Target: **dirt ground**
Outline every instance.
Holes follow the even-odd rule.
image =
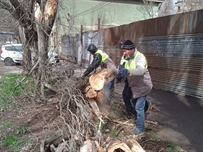
[[[1,126],[0,129],[0,134],[13,134],[16,129],[23,126],[26,126],[26,131],[22,134],[20,134],[21,138],[29,139],[33,141],[26,145],[20,152],[28,152],[32,151],[36,152],[40,151],[39,149],[40,145],[40,141],[43,140],[46,135],[51,134],[55,132],[63,125],[63,121],[59,116],[58,101],[53,98],[49,98],[49,102],[45,103],[39,103],[27,101],[26,98],[21,98],[19,99],[16,107],[10,108],[3,111],[0,116],[1,122],[5,122],[15,124],[12,128],[9,129]],[[108,116],[110,119],[109,121],[105,121],[107,128],[103,133],[104,137],[109,135],[109,129],[115,125],[115,122],[122,122],[122,124],[118,124],[116,125],[120,125],[120,132],[122,135],[121,137],[117,136],[113,137],[123,140],[127,138],[132,138],[136,139],[146,152],[189,152],[191,147],[187,149],[181,147],[174,142],[167,139],[163,136],[160,135],[160,128],[163,128],[163,124],[157,121],[152,121],[151,116],[158,116],[162,110],[159,105],[153,104],[150,108],[146,113],[146,122],[145,120],[146,129],[145,133],[139,136],[133,136],[130,132],[135,126],[135,124],[133,116],[127,116],[121,111],[125,108],[123,103],[121,94],[122,88],[122,84],[117,84],[116,87],[115,94],[111,102],[111,107],[101,106],[100,107],[101,112]],[[79,76],[84,69],[77,68],[75,75]],[[2,152],[10,152],[7,147],[1,147],[0,150]],[[16,71],[17,73],[21,70],[17,67]],[[15,69],[16,67],[9,67]],[[0,72],[3,71],[1,67]],[[7,69],[8,67],[4,67]]]
[[[18,128],[22,128],[22,126],[27,126],[26,132],[21,135],[21,138],[28,139],[32,140],[32,143],[24,147],[20,152],[29,152],[31,151],[38,152],[41,143],[40,141],[44,139],[48,134],[52,134],[58,130],[63,124],[63,122],[59,116],[59,110],[56,108],[59,102],[49,102],[45,104],[43,103],[32,103],[29,101],[21,100],[17,107],[15,108],[4,110],[1,116],[1,122],[15,124],[11,129],[1,127],[1,134],[5,133],[12,135],[14,131]],[[109,109],[105,107],[102,111],[107,115],[107,112],[110,120],[105,122],[109,129],[104,130],[103,136],[106,138],[110,135],[108,130],[111,130],[111,126],[114,126],[116,121],[123,123],[123,125],[120,124],[121,131],[122,137],[114,137],[122,140],[127,139],[124,137],[130,137],[136,139],[144,149],[148,152],[156,152],[160,151],[165,152],[167,151],[167,143],[159,138],[155,135],[160,126],[154,122],[146,121],[146,133],[142,135],[137,137],[133,137],[130,132],[135,126],[133,116],[130,117],[125,115],[126,114],[120,112],[124,107],[123,103],[122,103],[120,95],[116,93],[112,101],[113,106]],[[1,147],[1,152],[11,152],[5,147]],[[156,109],[151,108],[147,113],[152,112],[156,112]],[[18,114],[15,112],[18,111]],[[108,111],[104,110],[108,109]]]

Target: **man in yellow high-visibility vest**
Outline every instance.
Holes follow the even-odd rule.
[[[127,111],[134,114],[135,115],[136,123],[136,128],[131,132],[136,135],[137,135],[144,132],[145,108],[149,106],[150,102],[146,100],[147,95],[151,92],[152,87],[152,83],[149,71],[148,70],[148,65],[146,57],[136,49],[136,47],[132,41],[130,40],[126,40],[122,48],[124,57],[125,57],[125,63],[123,68],[119,70],[118,75],[118,77],[126,77],[127,79],[125,83],[125,86],[122,94],[123,98],[126,108]]]
[[[93,60],[89,66],[83,74],[82,78],[87,76],[93,71],[98,68],[101,64],[101,63],[105,65],[106,68],[110,70],[115,74],[117,73],[116,65],[115,64],[109,56],[103,51],[97,48],[94,44],[90,44],[87,49],[93,56]],[[107,104],[110,105],[110,101],[113,95],[114,89],[114,78],[113,80],[104,86],[104,93],[105,99]]]

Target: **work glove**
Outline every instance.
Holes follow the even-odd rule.
[[[128,74],[128,70],[124,68],[123,68],[120,70],[119,71],[117,76],[119,77],[123,77]]]

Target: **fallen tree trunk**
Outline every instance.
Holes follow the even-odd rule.
[[[107,69],[101,69],[101,70],[91,75],[89,79],[89,84],[85,89],[84,93],[86,94],[86,98],[90,99],[94,99],[95,101],[99,102],[103,101],[104,95],[103,96],[103,92],[102,90],[104,86],[115,78],[115,76],[112,71],[111,71]]]
[[[112,74],[114,73],[110,70],[106,69],[101,69],[101,70],[95,73],[90,76],[89,81],[90,84],[93,89],[99,91],[97,90],[101,90],[104,86],[106,84],[113,80],[115,77],[116,76]]]

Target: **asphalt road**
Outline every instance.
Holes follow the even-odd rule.
[[[5,66],[3,62],[1,60],[0,63],[0,80],[1,78],[4,74],[14,73],[18,73],[22,72],[22,66],[18,65],[14,66]]]
[[[187,96],[183,96],[172,93],[165,91],[155,89],[154,88],[147,98],[161,111],[157,112],[150,111],[147,116],[147,120],[152,120],[150,121],[159,122],[160,128],[157,134],[160,138],[166,141],[171,141],[182,148],[185,152],[203,152],[203,147],[202,149],[203,141],[203,128],[202,130],[203,122],[203,100],[196,98]],[[120,84],[115,87],[115,91],[121,94],[123,86]]]

